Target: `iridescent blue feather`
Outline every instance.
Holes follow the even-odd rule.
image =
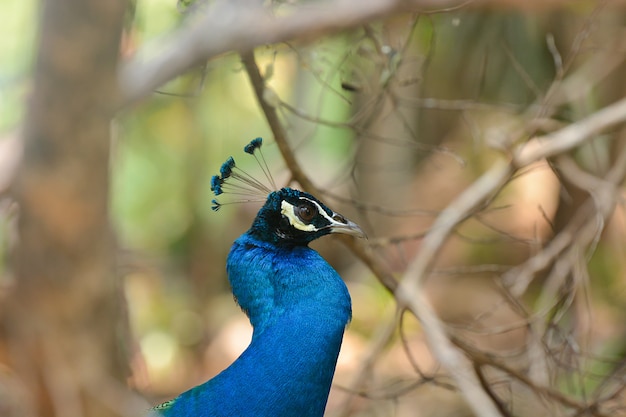
[[[310,242],[330,233],[345,233],[362,236],[362,231],[353,223],[331,210],[312,195],[290,188],[273,191],[236,166],[231,156],[220,168],[220,174],[211,178],[211,189],[216,196],[226,194],[264,193],[265,204],[258,212],[249,230],[234,242],[228,256],[226,268],[233,293],[237,302],[249,318],[254,330],[250,345],[234,363],[215,377],[154,408],[151,413],[165,417],[323,417],[345,328],[351,317],[351,301],[346,286],[337,273],[318,253],[307,246]],[[243,150],[254,157],[262,144],[262,138],[255,138]],[[213,198],[212,210],[217,211],[224,205]],[[264,174],[275,185],[263,158]],[[300,217],[302,212],[315,214],[313,218]]]
[[[255,150],[259,149],[262,145],[262,141],[263,141],[261,137],[260,137],[253,139],[249,144],[244,147],[244,152],[250,154],[254,154]]]
[[[220,172],[222,180],[225,180],[231,176],[232,172],[232,170],[235,166],[235,162],[233,157],[231,156],[223,163],[220,169]]]
[[[211,179],[211,191],[213,191],[214,195],[217,196],[223,193],[222,187],[222,183],[223,181],[218,175],[214,175]]]

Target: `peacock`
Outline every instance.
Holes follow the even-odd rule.
[[[212,178],[211,189],[217,197],[230,187],[233,194],[258,190],[262,191],[265,202],[258,212],[250,228],[234,242],[228,255],[226,269],[235,300],[248,317],[253,327],[252,339],[248,347],[229,367],[213,378],[154,408],[156,414],[165,417],[321,417],[324,413],[345,328],[351,319],[351,299],[346,286],[336,271],[314,250],[308,247],[310,242],[330,233],[341,233],[359,237],[366,237],[359,226],[331,210],[313,195],[293,188],[284,188],[274,191],[252,176],[237,167],[232,156],[221,166],[220,173]],[[263,139],[255,138],[243,150],[257,158]],[[270,182],[274,184],[264,159],[260,164]],[[213,199],[216,212],[223,204]]]

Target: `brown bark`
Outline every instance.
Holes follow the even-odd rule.
[[[33,405],[32,413],[43,416],[105,416],[118,415],[107,402],[125,378],[126,364],[120,352],[120,286],[113,267],[114,243],[108,220],[110,126],[116,97],[115,81],[120,40],[126,4],[125,0],[46,0],[43,5],[34,77],[34,88],[30,101],[24,129],[24,154],[13,189],[19,208],[19,241],[13,256],[16,280],[4,320],[10,366],[25,386]]]

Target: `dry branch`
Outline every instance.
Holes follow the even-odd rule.
[[[466,190],[439,215],[422,243],[420,251],[407,269],[399,284],[371,248],[347,239],[343,240],[372,270],[385,286],[394,293],[400,306],[410,310],[419,318],[435,356],[452,377],[476,414],[486,416],[497,416],[502,415],[493,400],[481,385],[480,375],[459,349],[453,345],[442,322],[438,319],[422,289],[423,282],[444,243],[461,223],[489,204],[491,200],[518,170],[542,159],[566,152],[592,138],[597,134],[626,120],[626,102],[620,101],[597,112],[585,119],[540,138],[536,138],[512,151],[512,159],[508,161],[499,161],[486,173]],[[295,180],[301,183],[306,191],[316,192],[316,188],[299,167],[287,142],[287,138],[274,109],[264,98],[265,85],[252,56],[248,53],[243,60],[262,108]],[[531,378],[522,377],[522,381],[529,384],[535,384]],[[576,403],[576,408],[584,409],[586,405]],[[568,85],[570,80],[566,79],[560,85]],[[552,255],[562,253],[560,249]],[[622,62],[622,56],[615,61]],[[609,206],[614,207],[614,199]],[[566,405],[569,399],[564,399]]]
[[[189,21],[180,29],[159,42],[161,48],[151,56],[141,51],[122,66],[119,77],[122,92],[121,107],[151,95],[153,90],[195,66],[221,54],[233,51],[249,51],[260,45],[276,43],[294,39],[312,39],[356,27],[365,23],[407,10],[424,11],[435,8],[455,7],[467,3],[462,0],[339,0],[294,7],[287,15],[277,16],[254,2],[218,2]]]
[[[515,166],[519,168],[529,165],[541,159],[548,158],[568,151],[590,139],[595,135],[613,127],[626,121],[626,98],[614,103],[594,113],[586,118],[548,135],[535,138],[530,142],[519,147],[516,151],[513,158]]]
[[[502,417],[489,397],[482,389],[472,367],[459,351],[453,347],[446,335],[443,325],[437,317],[423,293],[411,287],[413,281],[410,277],[416,266],[408,268],[404,279],[396,289],[395,294],[401,308],[407,307],[419,318],[430,343],[434,354],[455,381],[459,389],[464,396],[467,402],[477,415],[488,417]],[[265,87],[252,53],[244,56],[243,60],[253,85],[259,102],[272,128],[276,140],[282,142],[279,147],[283,153],[287,153],[285,159],[296,180],[302,184],[307,191],[315,191],[306,188],[306,186],[313,187],[311,182],[297,165],[291,166],[296,161],[281,126],[271,122],[275,116],[273,107],[266,103],[263,94]],[[372,257],[367,263],[374,264],[376,268],[380,268],[381,278],[387,280],[391,273]],[[482,200],[468,193],[468,204],[475,204]],[[442,229],[442,234],[430,239],[443,239],[447,232]],[[449,220],[442,216],[443,220],[451,225],[460,219]],[[486,191],[490,189],[492,180],[482,186]],[[419,255],[415,262],[425,262]],[[462,210],[454,211],[453,217]],[[435,245],[431,245],[432,249],[436,251]],[[424,263],[424,270],[429,264]],[[357,248],[362,245],[354,244]],[[501,183],[497,177],[496,182]]]

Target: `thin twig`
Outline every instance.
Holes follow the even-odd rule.
[[[364,355],[364,359],[360,361],[358,369],[354,372],[354,376],[349,388],[345,391],[353,394],[349,396],[337,407],[336,415],[341,416],[348,415],[354,394],[363,391],[363,389],[370,379],[369,377],[372,373],[373,367],[383,351],[389,344],[392,339],[399,320],[399,312],[396,312],[390,320],[386,321],[376,329],[369,345],[369,351]]]
[[[548,397],[570,408],[578,410],[590,410],[594,408],[594,405],[581,402],[549,386],[541,386],[536,384],[525,374],[505,364],[498,360],[491,354],[483,351],[460,339],[453,337],[452,339],[453,343],[465,352],[471,359],[473,363],[480,365],[487,365],[500,370],[527,386],[539,397]],[[597,411],[591,415],[599,417],[609,417]]]

